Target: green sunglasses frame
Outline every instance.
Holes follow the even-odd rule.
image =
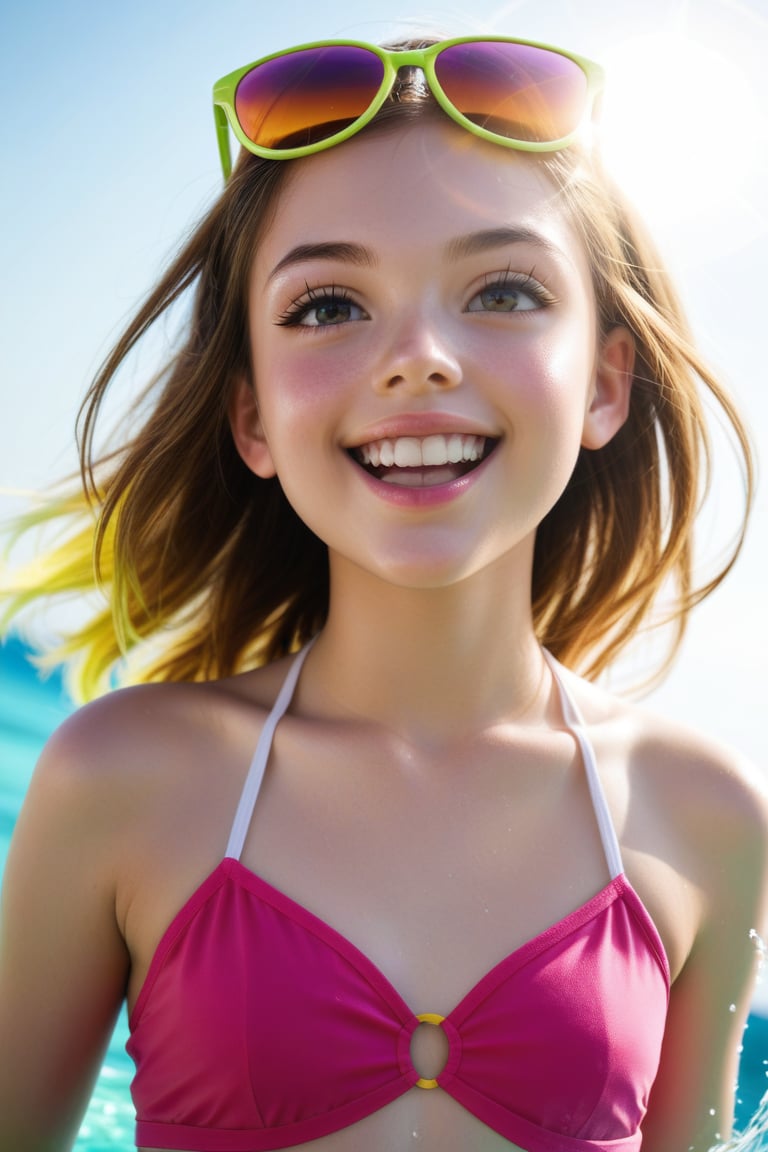
[[[525,152],[553,152],[566,148],[577,138],[587,117],[594,120],[599,96],[605,84],[605,73],[601,66],[579,55],[545,44],[503,36],[470,36],[443,40],[423,49],[406,50],[388,49],[361,41],[349,40],[318,41],[279,51],[239,68],[216,82],[213,91],[214,114],[218,146],[225,180],[230,177],[232,166],[229,132],[230,127],[240,144],[248,151],[262,158],[287,160],[307,156],[337,145],[357,133],[373,119],[391,92],[400,68],[414,65],[422,70],[432,95],[449,117],[474,135],[499,145]],[[457,44],[507,43],[540,49],[567,58],[579,66],[587,79],[587,96],[583,120],[572,133],[558,140],[543,142],[518,141],[497,134],[471,122],[448,99],[440,85],[435,72],[435,59],[444,50]],[[364,49],[374,54],[382,61],[384,72],[381,84],[367,109],[351,124],[326,139],[306,145],[280,150],[257,145],[247,137],[240,126],[234,104],[237,87],[243,77],[261,64],[308,49],[346,46]]]

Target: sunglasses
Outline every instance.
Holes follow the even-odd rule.
[[[604,85],[604,71],[597,65],[575,54],[540,44],[500,37],[464,38],[445,40],[423,49],[391,50],[355,41],[326,41],[285,50],[236,70],[214,84],[213,99],[218,143],[225,180],[232,170],[228,124],[243,147],[255,155],[270,159],[294,159],[323,150],[350,138],[372,120],[392,90],[400,67],[413,66],[421,68],[432,95],[448,116],[476,136],[510,148],[533,152],[557,151],[571,144],[587,119],[595,115],[597,99]]]

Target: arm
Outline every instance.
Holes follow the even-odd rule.
[[[124,994],[129,959],[115,917],[116,867],[116,804],[108,777],[88,762],[87,720],[76,715],[52,738],[37,767],[10,846],[0,906],[0,1147],[20,1152],[59,1152],[73,1145]]]
[[[684,819],[686,830],[698,846],[697,886],[701,890],[703,911],[697,935],[684,966],[673,985],[660,1067],[643,1127],[643,1152],[668,1152],[679,1149],[704,1152],[731,1135],[738,1054],[757,969],[758,952],[750,930],[765,931],[768,878],[768,809],[763,782],[721,764],[707,779],[704,805],[700,796],[689,795],[689,810]]]

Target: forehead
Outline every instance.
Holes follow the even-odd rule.
[[[587,263],[581,243],[567,218],[563,201],[543,164],[529,155],[485,142],[452,124],[425,120],[413,125],[359,135],[334,148],[292,163],[255,263],[272,268],[288,248],[318,241],[355,239],[388,253],[426,251],[433,244],[442,246],[453,237],[500,226],[531,228],[553,242],[582,273]]]

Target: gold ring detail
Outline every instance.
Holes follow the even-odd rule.
[[[427,1023],[438,1026],[445,1020],[444,1016],[434,1013],[421,1013],[416,1018],[421,1023]],[[439,1087],[437,1079],[419,1077],[415,1086],[424,1089],[433,1089]]]

